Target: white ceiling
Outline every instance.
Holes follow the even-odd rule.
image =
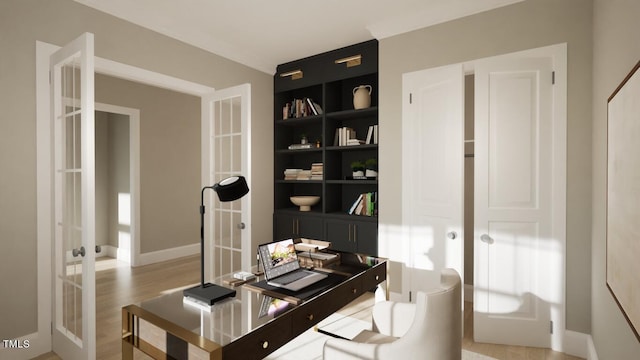
[[[309,56],[371,39],[381,39],[436,24],[525,0],[268,0],[74,0],[88,6],[267,73],[273,74],[278,64]]]

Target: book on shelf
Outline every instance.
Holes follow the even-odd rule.
[[[323,163],[312,163],[311,168],[312,172],[316,171],[321,172],[323,171]]]
[[[283,107],[283,120],[291,118],[299,118],[314,115],[319,115],[323,113],[321,106],[310,98],[306,98],[299,99],[294,99],[286,103]]]
[[[377,192],[369,192],[367,193],[363,193],[358,196],[350,208],[348,214],[352,215],[373,216],[377,216]]]
[[[336,129],[335,133],[334,142],[334,146],[345,146],[349,145],[349,140],[356,139],[356,134],[355,130],[349,127],[341,127]]]
[[[365,143],[368,144],[378,144],[378,125],[373,125],[369,126]]]
[[[378,144],[378,133],[379,133],[378,129],[378,125],[376,124],[373,129],[373,144]]]
[[[284,180],[296,180],[299,172],[303,170],[301,169],[285,169],[284,174]]]
[[[308,143],[306,144],[292,144],[288,146],[288,149],[291,150],[305,149],[309,149],[314,147],[313,144]]]
[[[314,116],[315,115],[319,115],[323,114],[323,111],[320,105],[312,100],[311,98],[305,98],[306,103],[308,108]]]
[[[284,180],[323,180],[323,163],[313,163],[310,169],[287,168],[284,172]]]
[[[356,200],[352,205],[349,211],[348,210],[348,214],[353,214],[356,208],[360,203],[362,200],[362,194],[360,194]]]
[[[347,146],[361,145],[366,143],[365,142],[364,140],[353,139],[349,139],[347,142]]]
[[[311,171],[309,170],[302,170],[297,173],[296,181],[297,180],[310,180],[311,176]]]
[[[311,168],[311,175],[310,180],[322,180],[323,178],[323,163],[312,163]]]

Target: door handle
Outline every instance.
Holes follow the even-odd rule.
[[[246,226],[245,223],[242,222],[238,224],[237,227],[237,228],[243,230],[241,229],[245,229]]]
[[[101,253],[101,247],[100,245],[96,245],[95,248],[95,252],[97,253]]]
[[[458,234],[454,231],[450,231],[452,232],[448,232],[447,235],[446,235],[448,239],[452,240],[456,239],[457,235]]]
[[[82,246],[81,245],[80,249],[72,249],[72,253],[73,257],[77,257],[79,255],[83,257],[85,256],[86,252],[84,247]]]
[[[485,243],[489,244],[493,244],[494,240],[487,234],[483,234],[480,236],[480,240]]]

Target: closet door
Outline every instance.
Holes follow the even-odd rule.
[[[474,315],[474,336],[476,341],[542,347],[550,347],[552,330],[551,313],[558,311],[553,272],[562,256],[561,241],[552,237],[552,152],[553,148],[552,129],[552,71],[550,58],[525,59],[514,58],[482,61],[475,66],[475,164]]]
[[[463,278],[464,272],[463,220],[464,130],[464,75],[462,64],[403,74],[403,168],[402,179],[403,222],[410,244],[410,259],[408,265],[410,276],[409,288],[412,292],[423,289],[432,289],[440,284],[440,271],[444,268],[454,268]]]

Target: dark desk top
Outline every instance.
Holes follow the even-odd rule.
[[[249,283],[236,287],[237,293],[235,297],[224,300],[209,307],[199,307],[192,304],[184,303],[182,289],[134,305],[185,330],[209,340],[223,347],[223,358],[235,358],[225,354],[225,349],[236,351],[246,351],[244,342],[262,341],[265,336],[253,339],[250,334],[260,334],[263,329],[285,343],[310,327],[386,279],[386,259],[351,253],[340,253],[340,261],[318,270],[331,273],[326,281],[313,285],[298,292],[292,292],[267,286],[260,277],[256,283]],[[261,345],[267,354],[275,350],[279,341],[272,341],[271,349],[267,349],[268,345],[266,340]],[[216,283],[231,288],[218,279]],[[299,326],[301,312],[304,326]],[[284,335],[278,337],[277,333],[282,330]]]

